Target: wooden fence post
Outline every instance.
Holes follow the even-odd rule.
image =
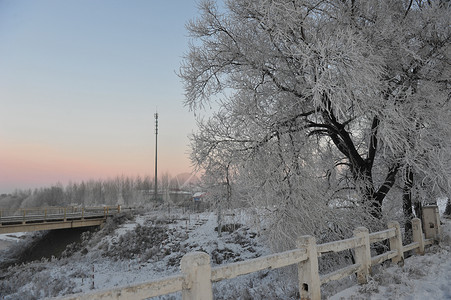
[[[213,298],[211,278],[211,270],[210,257],[207,253],[201,252],[192,252],[183,256],[181,262],[181,270],[185,277],[185,281],[183,285],[182,296],[182,300],[212,300]]]
[[[413,218],[412,220],[413,240],[414,242],[418,242],[419,243],[419,247],[415,249],[415,251],[417,254],[424,255],[425,251],[424,238],[422,228],[421,220],[418,218]]]
[[[404,254],[402,242],[402,237],[399,223],[395,221],[390,221],[388,224],[388,228],[395,228],[395,233],[397,234],[393,237],[389,239],[390,249],[391,250],[397,250],[398,254],[398,255],[392,258],[392,262],[397,264],[401,266],[404,264]]]
[[[353,232],[355,238],[361,238],[361,246],[355,248],[355,260],[357,264],[360,264],[360,268],[357,272],[357,279],[359,284],[364,284],[368,282],[368,276],[370,275],[371,261],[370,243],[369,236],[369,230],[364,227],[357,227]]]
[[[435,212],[435,217],[437,228],[437,232],[436,230],[437,235],[435,239],[437,243],[439,243],[441,238],[442,232],[440,217],[440,215],[438,207],[437,208]]]
[[[437,242],[439,241],[440,237],[440,222],[438,206],[436,205],[426,205],[428,206],[423,206],[422,216],[423,234],[424,232],[425,239],[433,239]]]
[[[304,236],[297,240],[297,248],[305,249],[308,256],[307,261],[300,262],[298,265],[298,275],[300,294],[301,300],[321,300],[320,283],[318,267],[318,259],[317,252],[316,241],[315,237],[311,236]]]

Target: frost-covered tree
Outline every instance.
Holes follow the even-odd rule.
[[[200,131],[193,135],[193,162],[200,168],[210,168],[212,160],[232,162],[254,193],[269,201],[267,191],[272,195],[271,202],[289,207],[304,197],[312,199],[310,211],[321,205],[347,207],[364,211],[364,215],[375,220],[382,219],[382,203],[397,180],[404,183],[405,212],[410,213],[412,193],[449,191],[449,158],[450,124],[449,77],[450,5],[448,1],[352,0],[278,0],[228,0],[222,10],[212,1],[205,1],[200,5],[201,16],[186,26],[194,40],[180,70],[186,91],[186,103],[194,111],[215,100],[219,109],[208,119],[199,121]],[[344,199],[340,205],[327,202],[339,198]],[[313,188],[323,192],[321,200]]]
[[[220,237],[222,233],[223,215],[224,210],[232,208],[236,201],[232,201],[237,199],[236,195],[233,195],[234,176],[235,174],[232,162],[224,159],[224,156],[222,160],[210,160],[209,167],[205,169],[205,172],[202,176],[202,183],[204,187],[204,191],[208,194],[206,198],[210,203],[215,210],[216,208],[217,218],[217,232]]]

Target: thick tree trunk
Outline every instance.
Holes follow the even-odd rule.
[[[395,181],[395,177],[400,166],[396,164],[391,167],[388,172],[385,179],[384,183],[376,190],[372,177],[371,168],[366,168],[366,174],[367,186],[363,192],[364,196],[368,202],[368,204],[371,209],[371,214],[374,218],[378,219],[382,219],[382,207],[383,201],[388,193],[394,185]]]
[[[364,198],[363,201],[371,210],[370,214],[377,219],[382,219],[382,207],[383,201],[395,182],[395,177],[400,166],[396,163],[392,165],[387,174],[384,182],[377,190],[375,186],[372,175],[372,170],[378,146],[378,127],[380,122],[378,118],[374,116],[371,128],[371,132],[366,160],[361,156],[356,148],[349,132],[345,129],[345,125],[340,123],[335,116],[331,108],[331,102],[327,96],[323,95],[324,104],[326,108],[322,114],[325,121],[323,125],[329,131],[327,132],[339,151],[345,155],[348,160],[350,166],[350,170],[357,185],[363,184],[360,191]]]
[[[419,201],[414,203],[414,208],[416,217],[422,220],[422,203]]]
[[[409,234],[411,233],[412,229],[412,225],[411,221],[414,216],[413,214],[412,203],[412,196],[413,176],[413,172],[410,166],[405,171],[405,175],[402,200],[403,198],[403,208],[405,227],[405,232]]]
[[[375,218],[380,220],[382,217],[382,205],[378,202],[376,201],[372,201],[371,210],[371,215]]]
[[[447,203],[445,210],[444,215],[451,216],[451,200],[449,197]]]

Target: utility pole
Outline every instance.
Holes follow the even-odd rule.
[[[155,179],[154,198],[156,202],[157,200],[158,191],[157,172],[157,148],[158,150],[157,144],[158,138],[157,140],[158,132],[158,113],[156,113],[154,114],[155,120]]]

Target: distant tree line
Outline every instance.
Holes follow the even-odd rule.
[[[44,187],[31,190],[17,190],[12,194],[4,194],[0,196],[0,209],[6,209],[13,210],[24,207],[66,206],[71,205],[91,206],[104,205],[123,205],[127,206],[138,205],[142,205],[154,200],[154,194],[155,182],[153,177],[147,176],[143,177],[139,176],[134,177],[118,176],[104,180],[100,179],[83,181],[77,183],[71,182],[66,185],[59,183],[53,185],[49,187]],[[171,191],[176,191],[182,188],[181,184],[176,177],[171,177],[167,172],[160,177],[158,184],[158,191],[160,195]],[[188,189],[193,187],[182,187]]]

